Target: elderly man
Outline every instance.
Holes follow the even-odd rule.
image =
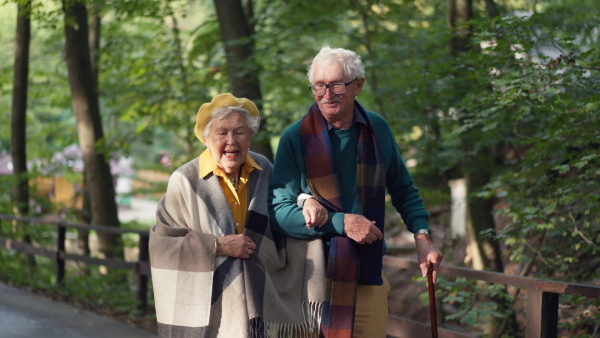
[[[401,157],[393,134],[387,122],[379,115],[365,110],[356,100],[365,82],[364,67],[359,56],[353,51],[324,47],[315,57],[308,71],[309,87],[315,99],[305,116],[285,130],[280,139],[270,182],[270,215],[273,232],[308,240],[322,240],[325,251],[327,284],[323,290],[325,301],[322,311],[321,330],[323,335],[341,337],[385,337],[387,322],[387,301],[389,285],[382,271],[382,258],[386,250],[383,234],[385,205],[385,189],[390,194],[392,203],[402,217],[409,230],[415,234],[417,253],[423,276],[427,274],[427,264],[432,264],[435,278],[443,256],[434,246],[428,226],[429,215]],[[327,213],[317,208],[318,202],[326,207]]]

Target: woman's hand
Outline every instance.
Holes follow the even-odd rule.
[[[256,247],[255,243],[248,237],[242,234],[235,234],[231,235],[228,235],[217,238],[217,247],[216,256],[227,256],[245,259],[247,259],[253,254]]]
[[[305,219],[307,228],[320,227],[327,223],[329,215],[326,209],[317,201],[313,198],[308,198],[304,203],[302,213]]]

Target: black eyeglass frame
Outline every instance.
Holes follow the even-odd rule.
[[[328,88],[334,95],[344,94],[347,86],[358,80],[357,76],[355,79],[345,83],[343,82],[338,82],[326,84],[320,84],[318,85],[322,85],[326,88],[323,94],[316,94],[314,90],[312,89],[316,86],[314,85],[309,85],[308,87],[311,92],[314,96],[324,96],[326,93]],[[340,93],[335,93],[330,86],[336,85],[340,85],[338,84],[344,84],[344,91]]]

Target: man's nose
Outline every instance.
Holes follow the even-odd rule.
[[[325,98],[330,99],[335,95],[330,87],[326,87],[326,90],[324,96]]]

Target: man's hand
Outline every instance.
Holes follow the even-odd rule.
[[[305,219],[307,228],[320,227],[327,223],[329,216],[328,212],[315,198],[310,198],[305,200],[303,207],[302,213]]]
[[[375,226],[375,222],[369,220],[365,217],[361,215],[353,214],[344,214],[344,232],[347,236],[360,244],[370,244],[377,240],[383,239],[383,235],[381,231]]]
[[[431,239],[424,234],[418,234],[415,240],[419,265],[421,269],[423,278],[427,276],[428,264],[431,264],[433,268],[433,280],[435,284],[437,277],[438,272],[442,259],[443,261],[443,255],[434,245]]]
[[[247,259],[253,254],[256,247],[255,243],[248,237],[242,234],[231,234],[233,235],[228,235],[217,238],[217,249],[216,256],[227,256],[245,259]]]

